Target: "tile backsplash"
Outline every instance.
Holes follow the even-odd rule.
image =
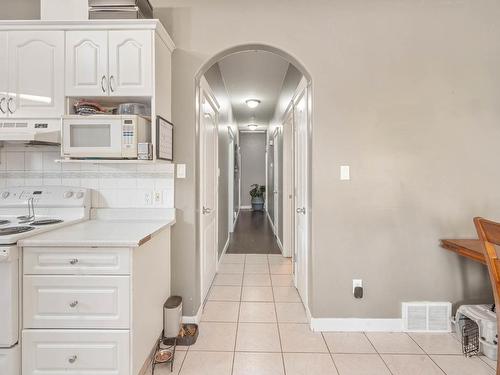
[[[103,164],[81,163],[60,163],[54,161],[60,158],[59,148],[54,146],[38,146],[28,147],[7,145],[0,149],[0,188],[12,186],[30,186],[61,185],[81,187],[92,189],[92,206],[99,208],[148,207],[174,207],[174,164],[158,163],[149,165],[141,164]]]

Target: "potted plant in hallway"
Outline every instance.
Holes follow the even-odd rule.
[[[251,184],[250,196],[252,197],[251,201],[252,209],[255,211],[263,211],[264,207],[264,200],[265,186],[257,184],[253,184],[252,186]]]

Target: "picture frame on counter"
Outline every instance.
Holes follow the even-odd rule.
[[[157,159],[171,161],[173,161],[173,138],[174,124],[160,116],[157,116],[156,121],[156,147]]]

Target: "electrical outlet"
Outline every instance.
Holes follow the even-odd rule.
[[[353,279],[352,282],[352,291],[354,295],[354,291],[356,287],[363,287],[363,281],[360,279]]]
[[[340,166],[340,180],[346,181],[344,180],[350,180],[350,167],[346,165],[342,165],[344,166]]]
[[[146,192],[144,195],[144,204],[147,206],[149,206],[153,204],[153,194],[150,192]]]
[[[162,196],[161,192],[157,191],[155,191],[154,194],[154,204],[157,205],[161,205],[162,201]]]

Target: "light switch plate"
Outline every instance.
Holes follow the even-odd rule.
[[[350,180],[350,168],[351,167],[343,165],[345,166],[340,166],[340,180]]]
[[[177,178],[182,179],[186,178],[186,164],[177,164]]]

